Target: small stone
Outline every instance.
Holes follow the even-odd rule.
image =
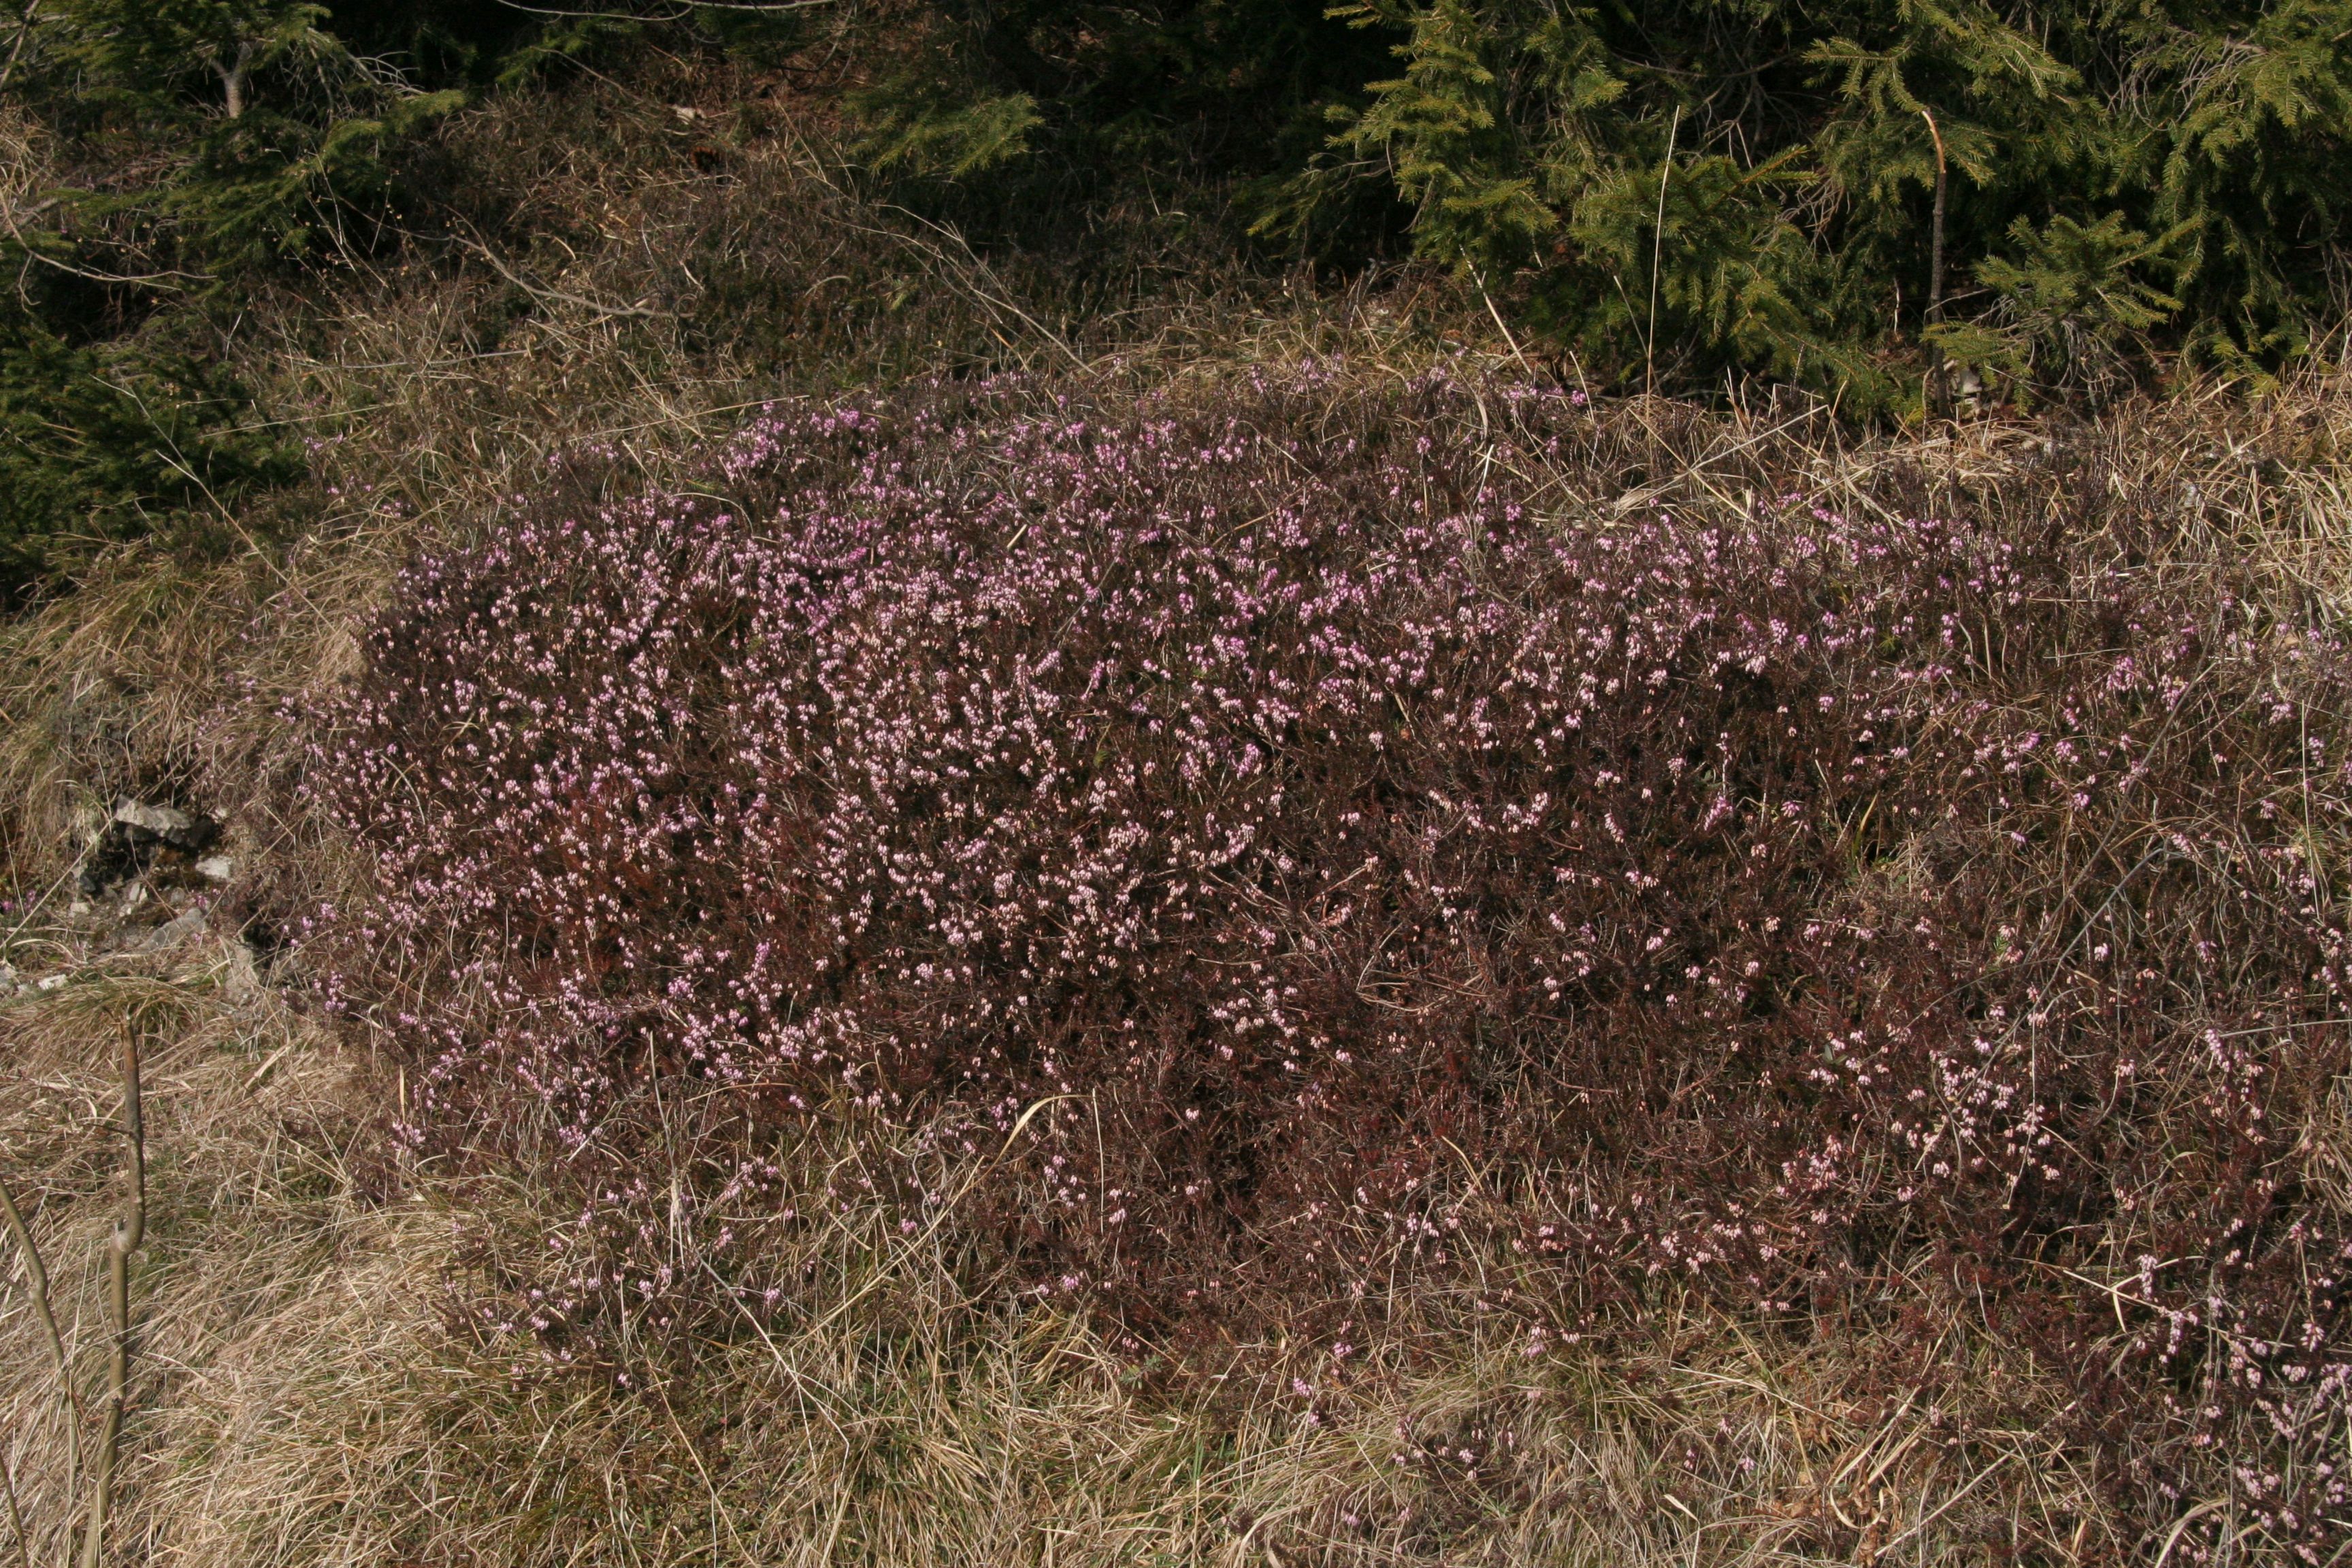
[[[153,930],[135,946],[138,950],[152,952],[167,951],[201,933],[206,927],[205,911],[200,908],[192,909]]]
[[[172,807],[143,803],[126,798],[118,803],[114,814],[115,822],[144,829],[159,837],[169,839],[185,837],[194,826],[194,818]]]
[[[114,814],[115,823],[192,856],[202,853],[219,837],[219,825],[208,816],[184,812],[173,807],[125,798],[118,803]]]
[[[184,869],[187,862],[205,854],[220,837],[221,826],[208,816],[126,797],[117,802],[110,824],[89,847],[77,880],[83,897],[97,900],[147,873],[161,862],[166,869]]]

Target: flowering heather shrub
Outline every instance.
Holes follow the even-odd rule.
[[[2129,1439],[2119,1482],[2168,1519],[2192,1477],[2232,1466],[2242,1515],[2277,1543],[2324,1555],[2344,1538],[2348,1218],[2323,1173],[2347,957],[2336,871],[2352,798],[2343,642],[2179,549],[2149,508],[2085,500],[2074,531],[1830,513],[1796,494],[1711,517],[1570,518],[1616,458],[1581,400],[1443,376],[1371,387],[1313,368],[1186,395],[935,389],[873,406],[771,412],[674,493],[601,503],[577,464],[477,546],[418,564],[371,640],[369,674],[319,728],[311,791],[373,858],[372,896],[326,915],[309,941],[336,1000],[410,1061],[408,1138],[427,1154],[530,1148],[582,1180],[581,1220],[519,1284],[515,1321],[570,1355],[717,1295],[722,1314],[789,1309],[755,1241],[824,1201],[776,1150],[793,1124],[877,1129],[832,1178],[899,1194],[908,1232],[954,1220],[1040,1294],[1078,1291],[1160,1338],[1234,1313],[1294,1313],[1333,1357],[1398,1283],[1478,1268],[1540,1350],[1609,1296],[1684,1280],[1741,1310],[1965,1300],[2079,1382],[2084,1440]],[[689,1154],[651,1152],[647,1096],[702,1118]],[[688,1259],[677,1238],[689,1211],[717,1237]]]

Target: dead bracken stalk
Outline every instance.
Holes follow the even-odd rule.
[[[77,1483],[79,1468],[79,1403],[73,1387],[68,1362],[53,1310],[47,1274],[30,1230],[5,1184],[0,1182],[0,1209],[25,1260],[28,1295],[52,1362],[65,1427],[67,1454],[67,1486],[69,1494]],[[12,1485],[9,1500],[13,1516],[16,1507]]]
[[[144,1239],[146,1176],[141,1057],[136,1026],[124,1023],[121,1062],[124,1126],[128,1147],[125,1198],[109,1244],[107,1311],[111,1332],[106,1407],[90,1472],[91,1482],[79,1558],[83,1568],[95,1568],[101,1560],[125,1416],[133,1345],[130,1292],[130,1262]],[[67,1446],[64,1495],[69,1500],[80,1490],[82,1405],[74,1387],[70,1362],[55,1314],[48,1275],[30,1229],[10,1191],[0,1183],[0,1210],[26,1263],[27,1292],[55,1373]],[[20,1562],[30,1563],[30,1549],[12,1474],[0,1468],[10,1523]]]
[[[18,1568],[31,1568],[30,1550],[21,1510],[16,1499],[13,1474],[5,1463],[0,1463],[0,1490],[4,1490]]]
[[[138,1032],[127,1023],[123,1031],[121,1063],[125,1127],[129,1155],[128,1189],[123,1211],[110,1243],[108,1310],[112,1331],[104,1423],[94,1458],[91,1490],[80,1558],[82,1568],[95,1568],[100,1563],[125,1412],[132,1350],[132,1323],[130,1298],[130,1258],[142,1246],[145,1216],[145,1174],[143,1122]]]

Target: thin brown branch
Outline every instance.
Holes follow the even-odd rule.
[[[24,1258],[26,1269],[28,1292],[50,1356],[67,1429],[68,1495],[79,1482],[80,1403],[73,1388],[70,1366],[52,1306],[47,1273],[30,1230],[5,1182],[0,1184],[0,1209]]]
[[[15,1491],[13,1475],[4,1459],[0,1459],[0,1490],[4,1489],[18,1568],[32,1568],[29,1544],[21,1510]]]
[[[101,1435],[94,1458],[91,1490],[80,1558],[81,1568],[99,1568],[112,1500],[112,1489],[125,1415],[132,1352],[132,1323],[130,1298],[130,1258],[143,1244],[145,1215],[145,1174],[142,1104],[137,1029],[125,1024],[122,1059],[125,1131],[129,1144],[128,1190],[122,1216],[118,1221],[109,1247],[109,1315],[113,1332],[109,1362],[108,1395]]]
[[[11,81],[36,20],[40,0],[27,0],[20,14],[13,39],[5,63],[0,63],[0,93],[5,93]]]

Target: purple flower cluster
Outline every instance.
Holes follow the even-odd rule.
[[[1672,1278],[1766,1310],[1949,1292],[2074,1370],[2087,1433],[2130,1429],[2153,1489],[2224,1448],[2247,1473],[2244,1517],[2308,1551],[2352,1515],[2323,1457],[2346,1433],[2344,1294],[2352,1236],[2296,1174],[2345,1048],[2343,910],[2325,851],[2347,828],[2346,649],[2232,587],[2226,563],[2159,568],[2157,524],[2128,510],[2034,531],[1831,512],[1793,493],[1692,516],[1590,509],[1612,437],[1570,397],[1442,375],[1376,386],[1315,366],[1181,394],[937,387],[867,406],[771,410],[674,490],[601,501],[577,463],[474,547],[416,565],[370,641],[367,676],[317,727],[311,790],[371,858],[371,897],[322,917],[310,942],[338,1004],[410,1062],[407,1138],[427,1152],[542,1143],[602,1183],[519,1321],[543,1332],[614,1295],[670,1303],[695,1289],[661,1253],[684,1203],[730,1226],[704,1275],[756,1311],[779,1300],[740,1240],[780,1181],[758,1130],[835,1118],[919,1133],[921,1155],[858,1167],[926,1227],[946,1208],[1039,1293],[1082,1292],[1145,1333],[1307,1301],[1360,1321],[1394,1280],[1507,1258],[1535,1347],[1573,1337],[1572,1301]],[[686,1184],[637,1167],[626,1105],[662,1085],[728,1117],[733,1144]]]

